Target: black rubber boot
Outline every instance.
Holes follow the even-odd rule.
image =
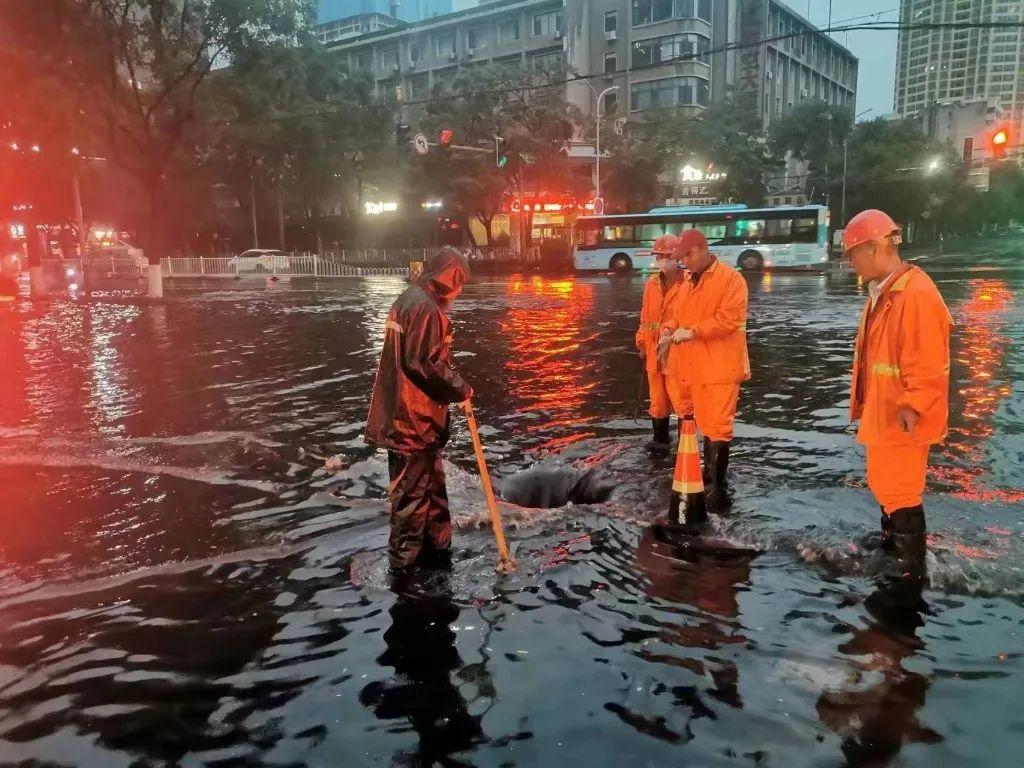
[[[653,438],[650,446],[659,450],[668,448],[671,444],[670,431],[670,417],[664,418],[652,418],[652,424]]]
[[[883,533],[888,522],[887,547],[897,558],[904,578],[923,581],[927,578],[926,567],[926,524],[923,504],[914,507],[900,509],[887,516],[888,520],[883,522]]]
[[[728,505],[728,489],[727,472],[729,461],[731,443],[724,441],[714,441],[704,438],[704,468],[707,498],[709,504],[716,513],[723,511]]]

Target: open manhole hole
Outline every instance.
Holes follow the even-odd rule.
[[[501,495],[504,500],[525,508],[548,509],[564,507],[568,504],[593,504],[607,501],[615,487],[614,482],[595,469],[583,471],[567,467],[553,467],[537,466],[505,478],[501,484]]]

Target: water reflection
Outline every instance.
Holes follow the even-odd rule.
[[[382,720],[406,719],[417,734],[419,741],[414,753],[395,755],[395,765],[434,766],[464,765],[452,755],[468,750],[484,739],[479,717],[469,714],[466,702],[452,681],[452,673],[463,665],[455,644],[456,634],[450,626],[459,619],[460,611],[447,588],[438,593],[427,595],[399,595],[390,610],[392,624],[383,634],[387,649],[377,660],[380,665],[395,670],[390,680],[370,683],[360,693],[360,702]]]
[[[817,703],[817,712],[822,722],[843,737],[841,748],[850,766],[871,766],[888,765],[906,743],[936,744],[943,740],[941,735],[919,721],[918,714],[923,707],[931,682],[927,676],[907,668],[907,661],[924,650],[924,644],[917,634],[928,608],[922,596],[923,579],[897,578],[879,581],[875,591],[865,601],[867,627],[854,630],[852,638],[839,646],[840,652],[852,657],[857,672],[855,685],[846,690],[823,692]]]
[[[593,286],[574,280],[549,280],[536,276],[528,280],[516,279],[507,284],[506,293],[511,299],[511,306],[501,326],[502,333],[509,339],[510,352],[506,367],[509,373],[508,386],[517,401],[517,413],[537,414],[539,419],[524,424],[526,431],[544,433],[556,428],[559,434],[541,445],[538,450],[551,451],[593,436],[594,432],[581,429],[596,419],[587,415],[590,393],[601,383],[596,358],[577,354],[582,345],[598,337],[598,333],[583,337],[582,323],[593,307]]]
[[[1003,332],[1014,302],[1014,297],[1006,282],[1000,278],[968,281],[969,294],[957,312],[955,321],[959,331],[959,350],[953,354],[964,372],[964,379],[955,392],[960,401],[960,418],[951,420],[949,434],[942,448],[943,465],[932,469],[933,475],[956,489],[955,495],[970,500],[990,502],[999,501],[1009,504],[1024,502],[1024,488],[994,489],[984,487],[982,479],[991,473],[987,454],[989,443],[995,432],[995,418],[1001,403],[1012,395],[1012,385],[1003,369],[1011,341]]]
[[[703,679],[711,678],[712,684],[706,695],[733,708],[742,709],[743,701],[739,691],[739,669],[735,661],[713,652],[731,646],[741,646],[748,641],[739,618],[740,612],[738,593],[750,584],[750,558],[719,558],[703,555],[689,555],[655,537],[652,527],[642,533],[636,552],[636,565],[645,580],[645,593],[650,597],[667,603],[676,620],[663,623],[658,637],[661,642],[674,648],[697,649],[694,653],[661,653],[645,648],[637,654],[647,661],[684,669]],[[717,716],[697,686],[677,686],[672,689],[676,707],[689,709],[692,719]]]

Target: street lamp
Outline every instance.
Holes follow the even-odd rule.
[[[603,90],[596,97],[597,102],[596,107],[596,139],[595,143],[596,165],[596,198],[601,199],[601,184],[600,167],[601,151],[600,147],[601,125],[601,110],[604,97],[608,94],[619,89],[619,85],[613,85]],[[588,81],[588,86],[594,91],[593,85],[592,87]]]

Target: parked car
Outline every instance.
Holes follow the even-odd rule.
[[[260,272],[281,271],[289,269],[288,254],[280,250],[270,249],[250,249],[230,259],[230,264],[237,267],[237,272]]]
[[[117,244],[92,247],[86,251],[86,263],[95,262],[98,267],[102,268],[105,262],[113,261],[115,265],[114,271],[123,271],[123,265],[129,264],[141,271],[145,271],[148,267],[148,261],[142,249],[118,241]]]

